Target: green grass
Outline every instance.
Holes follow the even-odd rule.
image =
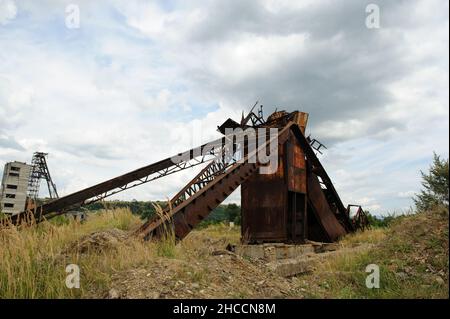
[[[317,286],[310,291],[311,297],[342,298],[448,298],[448,210],[440,208],[433,211],[399,218],[387,229],[376,229],[348,236],[341,241],[344,246],[352,246],[357,243],[365,243],[370,242],[375,245],[371,248],[339,254],[320,265],[315,273],[302,277],[308,282],[317,281]],[[367,275],[365,269],[368,264],[375,264],[379,266],[380,272],[380,288],[367,289],[365,282]]]

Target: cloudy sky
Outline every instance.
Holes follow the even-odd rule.
[[[266,115],[275,109],[300,110],[310,113],[308,132],[329,147],[321,158],[344,202],[361,204],[378,215],[406,210],[411,204],[411,195],[420,188],[420,170],[427,170],[434,151],[448,158],[449,126],[449,36],[448,1],[309,1],[219,1],[55,1],[0,0],[0,163],[15,160],[30,162],[33,151],[48,151],[50,170],[61,194],[67,194],[169,156],[220,135],[214,129],[229,117],[239,119],[242,110],[247,110],[258,99],[264,106]],[[194,171],[170,177],[121,194],[119,198],[145,200],[162,199],[172,195],[194,175]],[[367,28],[366,5],[375,3],[380,11],[379,28]],[[79,9],[79,28],[74,28],[74,6]],[[229,200],[239,201],[239,192],[235,192]]]

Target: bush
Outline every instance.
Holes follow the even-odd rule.
[[[236,204],[233,203],[229,204],[222,204],[215,208],[207,218],[198,225],[203,228],[209,225],[223,223],[233,222],[237,225],[240,225],[241,219],[241,207]]]
[[[392,222],[392,221],[396,219],[398,217],[394,214],[388,214],[387,216],[383,216],[379,217],[372,215],[368,212],[366,212],[369,222],[370,226],[377,228],[384,227],[388,227]]]

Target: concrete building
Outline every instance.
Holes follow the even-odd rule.
[[[29,180],[30,175],[32,168],[32,166],[22,162],[13,161],[15,162],[6,163],[4,169],[0,193],[0,210],[4,213],[12,215],[24,211],[26,202]]]

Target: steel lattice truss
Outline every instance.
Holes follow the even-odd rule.
[[[49,196],[52,199],[58,198],[58,194],[56,188],[56,186],[53,182],[47,165],[46,160],[47,153],[35,152],[32,159],[32,169],[29,180],[28,189],[28,196],[33,199],[38,199],[41,180],[45,180],[48,188]]]
[[[235,155],[241,153],[238,149],[229,156],[229,152],[230,145],[233,145],[233,141],[240,140],[241,136],[249,135],[249,132],[242,131],[235,134],[228,135],[208,143],[147,166],[88,188],[57,199],[41,205],[31,212],[37,222],[54,217],[74,208],[101,200],[121,192],[155,180],[193,167],[213,161],[224,168],[236,160]],[[12,216],[11,221],[16,223],[30,214],[30,212],[23,212],[23,213]],[[239,144],[234,143],[234,148],[239,147]]]

